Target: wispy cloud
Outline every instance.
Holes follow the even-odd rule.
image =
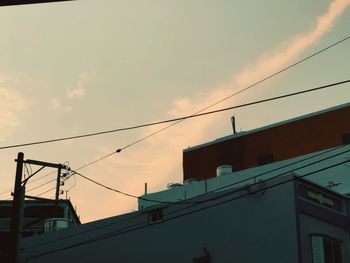
[[[331,29],[336,20],[350,4],[350,0],[334,0],[330,5],[326,13],[317,18],[315,28],[310,32],[296,36],[291,40],[274,50],[263,55],[256,61],[234,77],[233,84],[240,86],[245,86],[257,81],[285,66],[307,49],[318,41],[325,33]]]
[[[86,83],[90,80],[90,76],[86,73],[84,73],[80,75],[79,79],[76,83],[76,84],[66,89],[66,94],[60,97],[54,97],[49,100],[49,107],[48,107],[50,111],[61,112],[69,112],[73,111],[73,106],[70,105],[71,101],[71,100],[78,99],[82,99],[86,94]]]
[[[24,98],[21,94],[17,92],[4,87],[0,87],[0,102],[1,100],[0,107],[0,140],[4,140],[6,136],[8,136],[14,128],[15,128],[20,124],[19,117],[20,112],[24,110],[28,105],[28,100]]]
[[[89,79],[89,78],[88,74],[84,73],[86,74],[82,74],[75,87],[71,88],[68,88],[67,91],[66,97],[69,99],[79,99],[84,97],[86,93],[85,84]]]
[[[72,111],[72,107],[71,106],[67,106],[63,105],[60,99],[61,98],[52,98],[49,103],[49,110],[52,111],[59,111],[68,112]]]

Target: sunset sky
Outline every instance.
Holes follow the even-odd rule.
[[[350,0],[269,0],[265,1],[153,0],[146,1],[92,0],[81,0],[55,3],[5,7],[0,8],[0,146],[18,144],[119,128],[191,114],[333,43],[350,35]],[[150,192],[166,189],[167,183],[182,182],[182,150],[232,133],[230,117],[235,114],[238,131],[245,131],[347,102],[350,98],[350,84],[320,92],[185,121],[82,170],[81,173],[109,186],[134,195],[143,195],[145,181]],[[19,151],[24,152],[25,158],[58,163],[69,162],[70,168],[75,169],[127,145],[164,127],[160,126],[61,142],[0,150],[0,199],[8,199],[13,188],[16,165],[14,161]],[[350,79],[350,39],[337,46],[259,85],[212,108],[217,109]],[[136,210],[138,200],[109,191],[76,176],[70,178],[64,186],[83,223]],[[27,193],[31,195],[38,195],[55,186],[54,181]],[[54,178],[52,174],[27,185],[27,191]],[[32,179],[43,176],[52,170],[46,169]],[[42,196],[52,198],[54,190]]]

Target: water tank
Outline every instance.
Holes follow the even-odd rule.
[[[216,172],[217,176],[223,176],[229,174],[233,173],[232,172],[232,166],[230,165],[224,165],[217,167],[217,168]]]

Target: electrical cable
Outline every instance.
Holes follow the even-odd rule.
[[[238,184],[240,184],[247,181],[258,178],[262,176],[279,170],[300,163],[304,162],[310,159],[312,159],[331,152],[342,148],[348,146],[346,145],[341,145],[341,146],[333,148],[329,150],[320,152],[319,154],[312,155],[306,158],[290,163],[262,173],[256,175],[245,179],[243,179],[234,183],[226,185],[222,187],[217,188],[209,193],[214,192],[228,188]],[[345,151],[338,154],[336,154],[330,157],[331,158],[338,156],[347,152],[349,151]],[[305,167],[299,167],[293,170],[288,171],[292,172],[294,171],[309,166],[307,165],[303,166]],[[325,158],[317,161],[321,161],[329,159],[330,158]]]
[[[152,199],[142,197],[127,193],[111,187],[101,183],[73,170],[71,171],[89,181],[104,188],[117,193],[140,200],[163,204],[197,204],[198,202],[187,201],[183,200],[175,201],[163,201]],[[342,145],[342,146],[334,148],[306,158],[294,162],[290,164],[287,164],[282,166],[244,179],[222,187],[218,188],[195,197],[196,199],[197,197],[216,192],[220,190],[240,184],[243,182],[251,180],[262,176],[267,174],[287,167],[319,156],[325,154],[346,146]],[[323,158],[296,168],[284,172],[271,178],[276,178],[290,173],[310,166],[346,153],[350,152],[350,149]]]
[[[29,180],[31,181],[26,182],[26,185],[33,183],[46,177],[52,174],[57,173],[56,171],[52,171],[52,172],[46,174],[42,176],[35,179]],[[0,195],[7,193],[9,193],[13,190],[9,189],[8,190],[1,192],[0,191]],[[43,184],[42,185],[42,186],[47,184],[57,179],[54,179],[50,181]],[[64,164],[64,165],[68,164],[67,160]],[[32,190],[28,190],[27,192],[34,190],[35,189],[30,189]],[[32,170],[30,165],[29,165],[31,172]],[[43,169],[38,169],[41,170]],[[32,171],[31,173],[32,176]],[[39,187],[35,188],[36,189]]]
[[[38,197],[43,195],[47,193],[56,189],[56,186],[48,190],[37,195],[36,196]]]
[[[141,229],[146,227],[153,226],[147,223],[138,227],[141,223],[135,225],[121,230],[115,231],[95,237],[95,238],[90,239],[70,245],[62,248],[49,251],[31,256],[26,259],[30,259],[40,257],[57,252],[66,250],[72,248],[87,244],[96,242],[105,239],[118,236],[129,232]],[[192,214],[214,207],[225,203],[233,201],[238,200],[247,196],[251,196],[252,192],[237,196],[214,203],[179,215],[168,218],[163,218],[162,222],[166,222]],[[345,160],[314,171],[305,174],[300,176],[294,176],[290,179],[285,180],[281,182],[267,186],[264,190],[265,191],[269,189],[275,188],[290,182],[296,181],[300,181],[304,178],[313,174],[321,172],[344,164],[350,161],[349,160]],[[263,191],[260,188],[254,192]],[[208,199],[206,203],[212,201],[211,199]],[[38,246],[33,246],[24,250],[32,248]],[[265,182],[272,179],[266,179]]]
[[[307,90],[297,92],[283,95],[267,99],[257,101],[238,105],[231,107],[204,113],[193,115],[191,115],[184,117],[173,119],[167,121],[177,121],[173,123],[152,133],[133,142],[121,148],[119,148],[115,151],[114,151],[80,167],[75,170],[77,171],[83,169],[97,162],[107,158],[113,155],[122,151],[123,150],[143,141],[169,128],[188,118],[196,117],[219,112],[229,110],[231,109],[244,107],[249,106],[260,103],[266,102],[291,96],[302,94],[306,92],[309,92],[327,88],[338,85],[344,84],[350,82],[350,80],[347,80],[339,82],[330,84],[314,88]],[[157,123],[158,124],[161,122]],[[1,151],[1,146],[0,149]]]
[[[57,180],[56,178],[55,178],[51,180],[41,184],[35,187],[25,191],[27,192],[25,193],[30,192],[41,187],[53,182]]]
[[[191,115],[174,119],[164,121],[150,124],[143,125],[143,127],[147,127],[144,125],[154,125],[174,121],[181,121],[190,118],[197,117],[220,112],[229,110],[253,105],[279,99],[315,91],[343,84],[350,82],[350,80],[346,80],[344,81],[338,82],[318,87],[310,89],[292,93],[282,95],[270,98],[252,102],[247,103],[230,107],[209,112],[202,113],[194,115]],[[99,158],[76,169],[79,170],[91,165],[125,149],[161,132],[164,130],[169,128],[179,122],[176,122],[144,137],[119,149]],[[43,176],[33,180],[27,183],[32,183],[56,172],[54,171]],[[1,192],[0,191],[0,195],[11,192],[10,188],[9,190]],[[138,126],[133,126],[136,127]],[[26,167],[27,170],[27,166]]]
[[[146,198],[136,196],[122,191],[116,189],[105,185],[82,174],[78,172],[76,172],[72,170],[74,173],[89,181],[106,189],[111,191],[116,192],[125,196],[131,197],[137,199],[153,202],[164,204],[177,204],[182,203],[181,201],[177,202],[163,201],[158,200],[154,200]],[[195,202],[186,202],[186,204],[190,203],[192,204]]]
[[[88,137],[117,132],[135,129],[166,123],[173,122],[177,121],[178,123],[190,118],[192,118],[219,112],[219,111],[210,112],[201,114],[198,114],[231,98],[272,78],[277,75],[282,73],[287,70],[312,58],[317,55],[322,53],[331,48],[349,39],[350,39],[350,35],[308,56],[272,74],[271,74],[264,78],[226,97],[221,99],[190,115],[169,120],[155,122],[117,129],[103,131],[73,136],[51,139],[39,141],[20,144],[4,146],[0,147],[0,150],[34,145],[50,143],[81,138]],[[227,108],[226,110],[233,109],[231,108]],[[173,123],[169,128],[174,125]],[[298,95],[297,93],[293,95]],[[304,93],[309,91],[305,91]]]
[[[108,154],[77,169],[82,169],[97,162],[136,144],[167,129],[184,120],[190,118],[195,117],[196,114],[200,116],[204,115],[204,113],[200,115],[197,114],[222,102],[238,94],[259,84],[289,69],[308,60],[317,55],[322,53],[331,48],[338,45],[347,40],[350,39],[350,35],[344,38],[298,61],[268,76],[254,83],[239,91],[234,93],[229,96],[218,101],[195,113],[186,117],[178,118],[178,122],[174,123],[155,132],[134,142],[127,145],[122,148],[118,149],[114,152]],[[69,137],[67,137],[49,140],[22,144],[12,145],[0,147],[0,150],[5,149],[24,146],[28,146],[38,144],[53,142],[72,139],[87,137],[92,136],[109,133],[115,132],[128,129],[133,129],[155,125],[162,123],[166,123],[165,122],[157,122],[130,127],[119,129],[105,131],[87,134]],[[0,195],[11,191],[12,190],[7,190],[0,193]],[[316,90],[320,89],[323,87],[318,87],[314,89]],[[306,92],[315,91],[312,89],[309,91],[303,91]],[[340,82],[336,85],[343,84],[343,83]],[[301,94],[298,91],[296,95]],[[328,88],[327,84],[324,88]],[[281,96],[284,97],[289,94]],[[172,121],[177,121],[175,119]],[[169,123],[171,120],[168,120]],[[230,108],[226,108],[227,110]],[[45,176],[41,177],[44,178]]]
[[[342,146],[330,149],[331,150],[324,151],[316,155],[309,157],[304,158],[301,160],[282,166],[278,167],[277,169],[273,169],[263,173],[247,178],[248,181],[266,173],[277,171],[276,170],[285,168],[288,166],[296,164],[300,162],[306,161],[312,158],[315,158],[321,155],[329,153],[329,152],[337,150],[344,147],[349,145],[342,145]],[[132,217],[128,217],[126,220],[122,219],[115,222],[110,223],[91,229],[87,230],[67,236],[53,240],[49,241],[49,243],[55,242],[64,239],[83,234],[89,232],[104,228],[117,223],[136,218],[140,215],[138,214]],[[195,204],[184,208],[178,209],[166,214],[165,217],[170,215],[189,208],[199,205],[203,203],[201,200],[196,202],[192,202],[188,204]],[[350,150],[344,151],[331,156],[325,157],[324,159],[318,160],[309,165],[313,165],[332,158],[336,157],[349,151]],[[232,194],[237,193],[248,186],[244,187],[241,187],[237,189],[233,189],[227,193]],[[289,174],[295,171],[307,167],[303,166],[292,170],[288,171]],[[287,173],[283,173],[271,178],[265,180],[271,180],[286,174]],[[248,185],[250,187],[260,183],[260,182]],[[190,198],[192,199],[197,199],[203,195]],[[206,193],[208,194],[213,193],[219,189],[216,189],[211,192]],[[225,196],[225,193],[223,194],[220,193],[218,196]],[[214,196],[211,200],[217,199]],[[33,246],[34,247],[38,246],[41,244]],[[156,200],[151,200],[156,202]],[[231,186],[233,185],[235,184],[231,184]],[[45,244],[47,243],[42,243]],[[28,247],[31,248],[33,247]]]
[[[215,113],[217,113],[233,109],[249,106],[270,101],[288,97],[298,95],[323,89],[343,84],[350,82],[350,80],[346,80],[339,82],[330,84],[314,88],[302,91],[286,94],[270,98],[252,102],[234,106],[213,111],[197,114],[187,116],[173,119],[164,121],[147,124],[135,126],[127,128],[121,128],[124,129],[132,129],[136,127],[144,127],[163,123],[172,122],[176,121],[176,122],[159,130],[144,137],[110,153],[80,167],[75,170],[79,170],[84,168],[104,159],[121,151],[153,136],[177,124],[181,121],[185,120],[189,118],[197,117]],[[54,171],[43,176],[33,180],[27,183],[32,183],[56,172]],[[23,145],[19,145],[0,147],[0,150],[3,149],[22,146],[29,146],[23,143]],[[9,190],[1,192],[0,191],[0,195],[6,193],[11,192],[10,188]],[[111,131],[106,131],[101,133],[101,134],[105,133],[114,132],[118,130],[113,130]],[[97,135],[95,134],[90,134],[89,136]],[[74,139],[71,136],[70,139]]]

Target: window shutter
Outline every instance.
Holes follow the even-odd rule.
[[[325,263],[324,255],[323,238],[319,236],[312,236],[312,249],[313,259],[313,263]]]

